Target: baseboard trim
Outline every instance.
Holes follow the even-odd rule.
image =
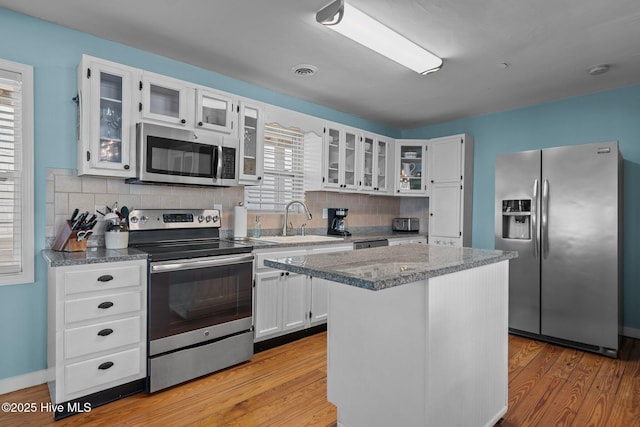
[[[49,381],[48,373],[47,369],[33,372],[0,380],[0,394],[8,393],[30,387],[46,383]]]
[[[623,331],[622,335],[628,337],[634,338],[636,339],[640,339],[640,329],[633,328],[627,327],[623,327]]]

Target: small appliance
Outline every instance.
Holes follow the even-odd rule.
[[[394,218],[392,221],[392,231],[415,232],[419,232],[419,218],[413,218],[403,217],[401,218]]]
[[[328,208],[328,228],[327,233],[328,235],[351,236],[351,233],[347,229],[347,225],[346,218],[348,213],[348,209],[344,208]]]
[[[239,142],[237,138],[212,132],[181,129],[147,123],[137,123],[137,165],[136,178],[128,179],[127,183],[162,183],[183,185],[232,186],[237,185],[238,175],[237,154],[239,146]]]

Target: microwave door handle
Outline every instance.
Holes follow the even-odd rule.
[[[217,180],[221,178],[222,172],[222,155],[223,149],[222,145],[218,145],[217,148],[217,164],[215,178]]]
[[[220,150],[220,146],[214,146],[214,153],[212,161],[213,179],[215,182],[218,178],[218,172],[220,165],[220,159],[221,155]]]

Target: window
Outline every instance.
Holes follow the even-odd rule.
[[[266,124],[264,131],[264,172],[261,186],[245,187],[245,204],[250,211],[282,212],[287,204],[293,200],[304,201],[304,136],[299,130],[284,128],[274,124]]]
[[[0,285],[23,283],[31,283],[34,279],[33,184],[33,67],[0,60]]]

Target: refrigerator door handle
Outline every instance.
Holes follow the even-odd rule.
[[[538,227],[538,210],[539,188],[539,182],[536,178],[533,183],[533,200],[532,202],[533,206],[531,210],[531,224],[533,240],[533,256],[537,259],[539,255]]]
[[[549,252],[549,245],[548,222],[549,198],[549,183],[547,179],[545,179],[543,184],[542,195],[542,204],[541,202],[542,210],[541,218],[542,254],[544,259],[548,258]]]

